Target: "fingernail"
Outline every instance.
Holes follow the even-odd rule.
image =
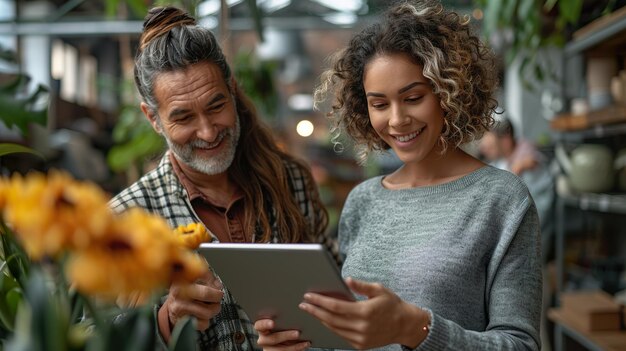
[[[306,310],[307,307],[306,304],[302,303],[300,303],[299,306],[300,309]]]
[[[304,296],[305,299],[309,299],[313,296],[311,294],[307,293],[305,293]]]

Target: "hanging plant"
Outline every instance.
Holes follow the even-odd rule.
[[[520,60],[520,66],[519,73],[527,88],[532,89],[533,85],[530,80],[543,81],[547,78],[554,79],[556,78],[552,71],[555,66],[550,62],[540,58],[539,53],[542,49],[549,47],[560,47],[564,46],[573,30],[579,26],[583,10],[588,11],[585,0],[475,0],[476,4],[482,8],[484,13],[483,22],[483,31],[487,38],[492,38],[496,36],[506,37],[506,62],[510,65],[515,59]],[[610,13],[616,6],[615,0],[589,3],[593,8],[602,10],[589,12],[605,14]]]

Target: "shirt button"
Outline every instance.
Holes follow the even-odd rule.
[[[236,344],[242,344],[245,340],[245,336],[243,332],[239,331],[238,331],[233,334],[233,339]]]
[[[234,218],[234,215],[230,212],[227,213],[227,218],[231,220]]]

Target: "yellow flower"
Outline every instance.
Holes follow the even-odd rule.
[[[171,235],[172,231],[164,219],[146,212],[138,208],[134,208],[113,219],[107,232],[96,240],[88,247],[75,252],[67,267],[67,273],[70,280],[80,292],[113,300],[121,296],[148,295],[157,289],[165,287],[176,277],[190,283],[206,272],[206,265],[187,256],[191,253],[181,247],[175,237]]]
[[[52,171],[46,176],[39,173],[32,173],[25,177],[14,175],[3,191],[5,204],[4,213],[6,221],[14,231],[24,248],[31,258],[38,260],[45,256],[56,256],[65,250],[88,245],[92,238],[102,236],[111,220],[112,216],[107,204],[108,198],[104,192],[93,184],[75,181],[67,173]]]
[[[191,223],[186,226],[182,225],[175,229],[174,233],[176,237],[183,246],[191,250],[197,249],[201,243],[209,241],[210,239],[209,235],[204,225],[200,223]]]
[[[208,265],[204,258],[197,254],[192,252],[182,250],[177,257],[173,257],[172,263],[170,267],[171,271],[170,281],[177,281],[190,283],[195,281],[208,271]]]
[[[5,205],[7,196],[8,196],[9,185],[10,185],[9,181],[5,178],[0,178],[0,213],[4,210]],[[0,214],[0,219],[1,219],[1,215]]]

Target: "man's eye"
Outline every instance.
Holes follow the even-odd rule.
[[[217,111],[222,109],[225,105],[225,103],[220,103],[220,104],[212,106],[208,109],[211,111]]]
[[[173,120],[176,122],[183,122],[188,121],[193,117],[190,115],[185,115],[178,117]]]

